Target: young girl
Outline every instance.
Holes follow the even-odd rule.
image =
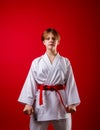
[[[55,130],[71,130],[71,113],[76,111],[76,106],[79,105],[80,101],[77,88],[74,77],[71,65],[69,59],[66,58],[60,55],[57,50],[57,46],[59,45],[60,41],[60,36],[58,32],[54,29],[50,28],[43,32],[42,37],[43,44],[45,45],[46,49],[46,50],[45,54],[35,59],[32,63],[27,77],[23,87],[20,95],[18,101],[25,104],[25,106],[23,112],[30,115],[30,130],[47,130],[48,126],[50,122],[53,124]]]

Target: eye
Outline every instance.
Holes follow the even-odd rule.
[[[48,37],[44,39],[48,40],[52,39],[54,41],[57,39],[54,37]]]
[[[46,40],[50,40],[50,37],[47,37]]]
[[[56,40],[55,37],[52,37],[52,40],[55,41]]]

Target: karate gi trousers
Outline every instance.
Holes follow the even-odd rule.
[[[30,130],[47,130],[50,123],[52,123],[52,124],[54,128],[54,130],[71,130],[72,123],[71,116],[65,119],[56,120],[46,121],[39,121],[35,120],[33,116],[31,114],[30,119]]]

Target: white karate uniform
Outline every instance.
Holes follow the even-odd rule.
[[[71,115],[67,113],[66,112],[62,104],[61,103],[59,96],[56,91],[47,91],[43,90],[43,104],[41,105],[39,105],[39,98],[40,90],[37,89],[37,84],[53,86],[61,84],[64,85],[65,83],[66,87],[64,90],[59,90],[60,93],[63,99],[64,104],[67,106],[71,105],[72,104],[77,104],[77,106],[80,102],[80,100],[74,76],[70,62],[67,58],[60,56],[58,52],[52,64],[51,63],[46,53],[40,57],[36,58],[32,63],[27,77],[23,87],[20,95],[18,101],[22,103],[27,104],[33,105],[35,113],[31,116],[30,130],[33,130],[32,126],[33,128],[33,126],[37,125],[31,122],[35,122],[32,120],[36,119],[35,123],[37,122],[41,122],[41,120],[43,124],[43,122],[54,121],[65,120],[67,121],[70,117]],[[62,130],[71,130],[66,128]],[[34,129],[35,130],[41,130],[36,127],[38,129]],[[34,116],[34,119],[33,118]],[[32,125],[33,124],[35,125]]]

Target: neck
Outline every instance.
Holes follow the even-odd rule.
[[[46,53],[47,54],[49,59],[51,63],[52,64],[56,55],[57,55],[57,51],[51,51],[47,50]]]
[[[48,56],[56,56],[58,52],[56,50],[52,50],[51,52],[51,50],[47,50],[46,52]]]

